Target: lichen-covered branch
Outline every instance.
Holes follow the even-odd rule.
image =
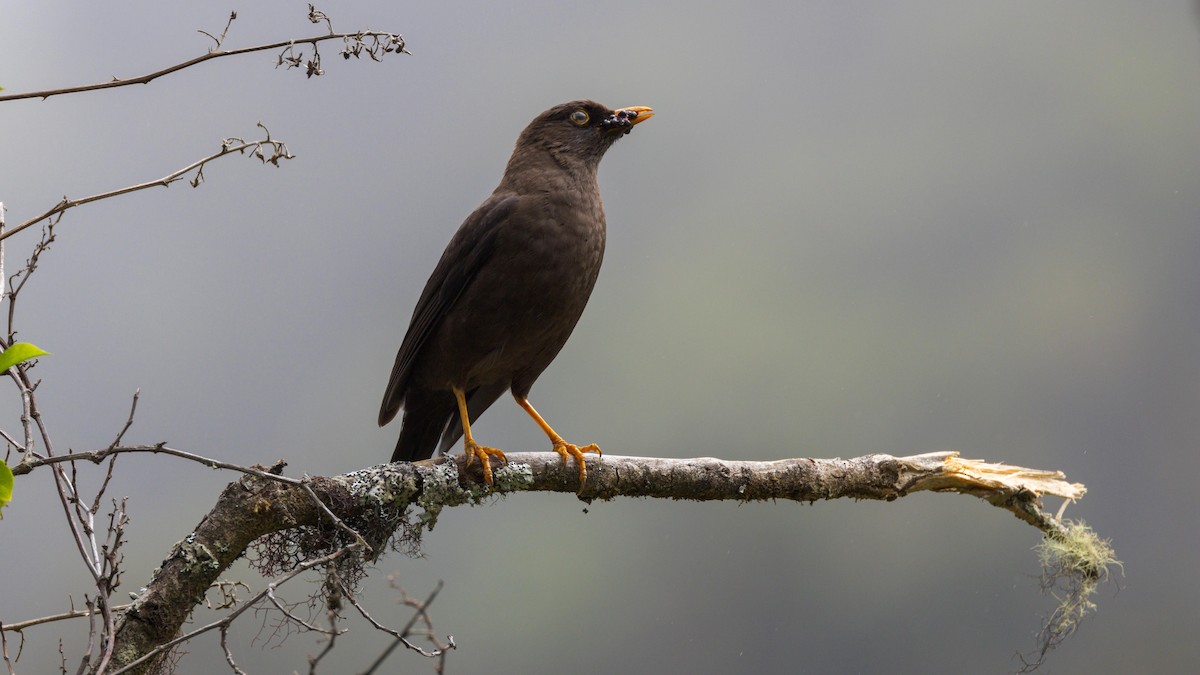
[[[918,491],[955,492],[977,496],[1048,533],[1061,531],[1061,524],[1039,507],[1043,494],[1077,500],[1087,491],[1082,484],[1066,482],[1062,472],[1031,469],[960,458],[956,452],[937,452],[905,457],[877,454],[847,459],[796,458],[772,461],[736,461],[713,458],[675,459],[608,455],[588,462],[588,484],[579,496],[583,499],[609,499],[620,496],[651,497],[701,501],[716,500],[756,501],[781,499],[806,502],[841,498],[893,500]],[[526,490],[572,492],[578,489],[573,466],[564,467],[555,453],[509,453],[509,464],[495,471],[496,491],[505,492]]]
[[[257,560],[259,567],[282,569],[298,555],[313,557],[345,543],[346,525],[362,536],[371,551],[367,559],[377,558],[392,537],[411,540],[425,527],[432,528],[442,508],[479,503],[488,495],[532,491],[555,491],[573,495],[578,491],[576,467],[563,464],[555,453],[510,453],[507,465],[497,467],[492,490],[479,483],[479,466],[466,467],[463,456],[377,466],[339,476],[277,481],[260,472],[230,484],[194,531],[177,543],[145,590],[123,615],[118,627],[114,666],[128,665],[173,638],[209,586],[261,536],[284,537]],[[871,455],[848,459],[791,459],[762,462],[702,458],[682,459],[611,456],[588,460],[588,484],[577,497],[586,501],[624,496],[698,500],[791,500],[808,502],[839,498],[892,500],[917,491],[947,491],[974,495],[1007,510],[1054,536],[1063,526],[1040,509],[1039,500],[1044,494],[1076,499],[1085,493],[1083,485],[1067,483],[1062,474],[962,459],[950,451],[906,457]],[[335,526],[330,514],[343,521]]]

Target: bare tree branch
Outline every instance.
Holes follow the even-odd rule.
[[[0,277],[0,284],[7,283],[7,288],[5,295],[8,300],[8,322],[7,339],[0,338],[0,345],[7,349],[15,340],[15,308],[20,293],[37,269],[41,255],[47,252],[56,239],[54,228],[63,216],[61,212],[54,217],[49,219],[42,229],[42,236],[27,259],[24,267],[9,278]],[[3,237],[7,236],[7,232],[0,232],[0,246],[3,246]]]
[[[6,666],[6,669],[9,675],[15,675],[15,671],[14,658],[9,653],[6,631],[4,625],[0,622],[0,653]],[[21,634],[21,642],[23,645],[25,635]],[[17,658],[19,658],[20,650],[18,650]]]
[[[734,461],[711,458],[676,459],[604,455],[602,459],[589,462],[588,483],[580,498],[607,500],[617,496],[653,497],[704,501],[713,500],[757,501],[783,499],[808,502],[839,498],[893,500],[918,491],[955,492],[974,495],[1049,533],[1060,529],[1052,517],[1039,509],[1040,496],[1049,495],[1075,500],[1086,492],[1084,485],[1067,483],[1062,473],[961,459],[956,452],[936,452],[906,457],[877,454],[848,459],[788,459],[773,461]],[[572,479],[574,467],[564,470],[558,455],[550,453],[509,453],[509,464],[496,473],[497,491],[569,491],[578,481]]]
[[[395,584],[394,578],[389,578],[389,585],[401,592],[403,604],[413,609],[414,613],[407,624],[399,631],[388,628],[374,619],[348,589],[343,587],[344,595],[366,620],[378,630],[389,634],[396,638],[376,659],[362,675],[370,675],[376,672],[393,652],[397,646],[401,645],[428,658],[438,658],[437,672],[441,673],[445,662],[446,651],[457,648],[453,635],[448,636],[445,643],[440,642],[432,629],[432,622],[426,610],[433,602],[444,585],[440,580],[424,601],[417,600],[408,595],[404,590]],[[430,652],[412,643],[408,638],[412,633],[414,627],[419,621],[426,627],[419,633],[435,644],[435,649]]]
[[[97,464],[114,455],[133,453],[166,454],[199,463],[209,468],[232,470],[300,485],[300,479],[281,476],[275,473],[287,464],[282,463],[266,468],[245,466],[213,459],[192,453],[172,448],[161,443],[153,445],[121,446],[107,448],[103,450],[87,452],[79,452],[51,457],[28,457],[16,466],[12,467],[14,475],[25,475],[38,467],[77,461],[88,461]]]
[[[213,38],[210,34],[200,31],[218,43],[216,48],[202,55],[138,77],[124,79],[114,78],[110,81],[95,84],[0,95],[0,102],[34,98],[46,99],[53,96],[101,90],[148,83],[156,79],[205,62],[220,58],[264,51],[279,50],[289,52],[299,45],[308,44],[315,50],[318,43],[330,40],[343,40],[343,52],[344,57],[355,56],[365,50],[377,61],[382,53],[408,53],[403,37],[398,34],[376,31],[362,31],[350,33],[332,33],[325,35],[285,40],[267,44],[228,50],[219,50],[220,44],[224,40],[225,32],[221,34],[221,39]],[[298,66],[300,62],[292,63],[281,55],[278,65]],[[309,71],[309,75],[320,74]]]
[[[138,388],[133,395],[131,405],[130,413],[123,427],[117,434],[113,442],[108,448],[111,450],[119,446],[125,434],[132,426],[136,412],[138,402],[140,398],[140,388]]]
[[[85,609],[81,610],[73,610],[53,615],[17,622],[6,623],[0,624],[2,631],[20,632],[26,629],[37,625],[70,619],[89,617],[94,613],[92,610]],[[124,604],[122,605],[113,605],[111,609],[114,611],[123,611],[128,608],[131,604]]]
[[[214,36],[206,31],[202,30],[198,30],[198,32],[208,37],[214,41],[215,45],[209,52],[220,49],[233,22],[237,19],[237,14],[234,10],[230,15],[224,28],[221,33],[219,38]]]
[[[43,213],[16,226],[0,235],[0,241],[16,234],[41,221],[62,213],[73,207],[154,187],[165,187],[184,178],[188,174],[195,170],[196,174],[191,183],[194,188],[203,180],[203,170],[206,164],[229,154],[250,152],[252,157],[259,158],[262,162],[278,166],[280,161],[294,158],[281,141],[273,140],[265,126],[260,122],[258,126],[266,132],[266,138],[250,141],[235,137],[226,139],[222,143],[220,151],[196,161],[161,178],[77,199],[64,198],[52,208]]]

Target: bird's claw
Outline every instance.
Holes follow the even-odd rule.
[[[507,459],[505,454],[502,450],[486,446],[482,446],[472,440],[465,443],[466,466],[470,466],[474,458],[478,457],[482,467],[484,479],[488,486],[493,486],[493,475],[489,455],[495,456],[507,464]]]
[[[595,443],[582,447],[567,442],[564,440],[560,439],[553,442],[553,450],[559,454],[565,467],[568,456],[573,457],[578,468],[579,482],[579,488],[578,492],[582,494],[586,481],[587,473],[584,453],[594,453],[602,456],[601,448]]]

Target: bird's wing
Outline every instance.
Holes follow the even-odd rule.
[[[452,238],[429,279],[417,303],[409,326],[398,352],[379,413],[378,422],[381,427],[391,421],[401,409],[414,364],[427,339],[491,255],[497,231],[512,213],[520,198],[511,195],[492,195],[471,214]]]

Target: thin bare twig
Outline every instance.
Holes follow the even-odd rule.
[[[85,605],[89,611],[88,617],[89,623],[89,629],[87,647],[83,655],[80,659],[80,663],[77,671],[77,675],[84,675],[91,656],[94,650],[97,637],[96,634],[96,612],[95,602],[89,597],[85,595]]]
[[[115,635],[116,617],[111,605],[112,595],[120,585],[122,555],[121,548],[124,542],[125,527],[128,523],[127,508],[127,498],[123,498],[118,502],[114,500],[107,530],[107,536],[101,550],[102,554],[102,582],[97,586],[99,594],[98,600],[101,604],[102,613],[105,623],[103,637],[104,652],[94,672],[102,673],[112,657],[115,643],[110,637]],[[97,496],[95,508],[98,511],[99,495],[104,494],[111,479],[115,457],[109,464],[108,472]]]
[[[106,449],[92,452],[81,452],[60,456],[40,458],[33,458],[27,455],[26,460],[12,468],[14,475],[24,475],[41,466],[53,465],[69,462],[73,465],[78,461],[90,461],[98,464],[108,458],[115,458],[117,454],[136,453],[167,454],[199,463],[211,468],[232,470],[291,485],[297,486],[306,492],[313,502],[334,525],[349,535],[351,539],[370,552],[371,548],[356,530],[350,527],[329,508],[303,479],[293,478],[281,475],[272,471],[230,463],[171,448],[161,443],[155,445],[121,446],[113,445]],[[136,408],[136,395],[132,408]],[[131,421],[134,410],[130,414]]]
[[[28,258],[24,267],[7,280],[8,314],[8,335],[7,340],[3,340],[3,347],[7,348],[15,339],[15,309],[20,292],[24,287],[38,267],[41,255],[47,251],[55,240],[54,228],[63,216],[60,212],[55,218],[49,220],[43,228],[41,238]],[[2,239],[9,233],[0,233],[0,245],[4,245]],[[0,282],[6,281],[0,278]]]
[[[0,239],[0,284],[5,277],[5,256],[4,245],[2,239]],[[5,219],[5,210],[3,201],[0,201],[0,238],[4,234],[6,226]],[[0,302],[7,296],[7,290],[0,286]]]
[[[349,535],[352,540],[359,544],[369,553],[373,551],[372,547],[368,545],[366,541],[358,531],[350,527],[328,507],[307,482],[301,481],[300,486],[321,511],[328,518],[334,523],[336,527]]]
[[[268,589],[267,598],[273,606],[283,614],[288,619],[300,626],[310,631],[332,636],[335,636],[345,632],[346,629],[338,630],[332,630],[319,627],[309,621],[298,616],[286,607],[276,596],[273,589]]]
[[[333,34],[333,30],[330,18],[324,12],[317,10],[313,4],[309,2],[308,7],[308,18],[311,23],[318,24],[323,21],[327,24],[328,33]]]
[[[46,99],[53,96],[115,88],[137,84],[146,84],[156,79],[205,62],[219,58],[271,50],[285,50],[299,44],[311,44],[315,50],[318,43],[330,40],[342,39],[346,43],[359,43],[369,38],[379,43],[378,51],[385,53],[408,53],[402,35],[378,31],[361,31],[353,33],[330,34],[304,38],[296,38],[272,43],[236,49],[224,50],[215,49],[194,58],[139,77],[124,79],[114,78],[110,81],[95,84],[1,95],[0,102],[34,98]]]
[[[95,611],[86,609],[73,609],[67,612],[16,622],[0,623],[0,633],[9,632],[21,632],[34,626],[77,618],[83,618],[91,616]],[[243,581],[218,581],[211,586],[221,592],[222,602],[215,605],[209,603],[208,608],[213,609],[224,609],[236,605],[238,601],[235,594],[227,589],[234,587],[241,587],[248,591],[249,587]],[[122,612],[131,607],[132,603],[111,605],[111,612]]]
[[[22,397],[22,411],[20,419],[25,441],[23,445],[28,451],[32,451],[34,447],[32,412],[32,391],[26,379],[21,377],[20,371],[15,369],[9,369],[8,375],[16,381]]]
[[[219,49],[223,43],[230,27],[237,18],[237,11],[232,11],[225,27],[221,33],[220,38],[215,37],[209,33],[203,30],[198,30],[198,32],[210,38],[215,42],[215,46],[209,50],[210,53]]]
[[[229,624],[225,624],[220,627],[220,643],[227,663],[237,675],[248,675],[237,664],[234,659],[231,651],[228,645],[228,634]],[[118,672],[123,672],[123,670]]]
[[[88,599],[87,605],[90,610],[88,647],[81,659],[79,671],[103,672],[112,657],[115,644],[112,638],[117,623],[110,603],[111,593],[119,583],[119,550],[126,520],[123,505],[114,509],[114,520],[108,531],[109,536],[102,548],[96,540],[94,517],[98,510],[99,494],[93,509],[83,509],[74,464],[70,476],[58,465],[51,466],[51,471],[68,526],[85,565],[92,577],[98,596]],[[42,441],[47,459],[54,458],[54,446],[48,429],[38,407],[34,393],[36,386],[28,377],[28,364],[20,364],[9,370],[21,390],[24,408],[23,423],[27,429],[27,448],[32,448],[30,418]],[[96,636],[96,616],[98,612],[105,628],[100,636]],[[92,659],[97,640],[103,649],[92,667]],[[103,486],[111,481],[112,464]],[[33,452],[27,452],[22,462],[34,457]]]
[[[113,442],[109,447],[110,450],[119,446],[124,435],[132,426],[137,406],[140,396],[140,388],[136,388],[133,396],[129,415],[124,425],[117,435]]]
[[[26,447],[16,441],[12,436],[2,429],[0,429],[0,435],[7,443],[20,452],[23,453],[27,452]]]
[[[248,592],[251,590],[248,584],[242,581],[232,581],[218,580],[209,587],[209,590],[217,590],[221,598],[220,602],[214,605],[208,598],[207,592],[205,596],[205,604],[208,609],[212,609],[221,610],[236,606],[239,601],[237,597],[237,589],[242,588]]]
[[[96,496],[89,510],[92,515],[98,514],[100,507],[100,503],[112,479],[115,466],[116,457],[115,455],[109,459],[103,480],[100,487],[97,491]],[[72,471],[75,471],[76,465],[72,464]]]
[[[90,610],[82,609],[84,610],[72,610],[57,614],[18,622],[6,623],[0,624],[0,632],[20,632],[28,628],[39,625],[49,623],[76,618],[82,618],[90,616],[93,612]],[[111,607],[112,611],[120,613],[132,605],[128,603],[127,604],[115,605]]]
[[[302,483],[301,479],[284,476],[259,468],[249,467],[209,458],[196,454],[172,448],[161,443],[152,445],[121,446],[88,452],[75,452],[68,455],[49,457],[39,457],[24,461],[13,468],[14,475],[24,475],[41,466],[60,464],[64,462],[89,461],[98,464],[108,457],[118,454],[137,453],[167,454],[196,462],[211,468],[227,469],[291,484],[298,485]]]
[[[61,467],[54,466],[52,472],[62,507],[66,516],[72,536],[89,572],[96,583],[100,584],[101,578],[98,550],[94,540],[90,535],[92,531],[91,523],[85,517],[82,523],[72,516],[72,505],[79,503],[80,498],[73,479],[67,476]],[[38,408],[34,394],[35,385],[29,380],[26,364],[20,364],[8,370],[8,375],[13,378],[21,392],[22,398],[22,411],[21,420],[25,433],[25,447],[27,451],[21,463],[34,458],[33,447],[33,430],[35,425],[46,451],[46,459],[54,458],[53,444]],[[13,470],[15,476],[21,465],[19,463]]]
[[[193,188],[203,181],[203,168],[210,162],[233,153],[244,154],[248,151],[263,162],[278,166],[280,161],[293,158],[283,142],[271,139],[266,127],[258,123],[267,135],[264,139],[249,141],[239,138],[225,139],[222,143],[221,150],[158,179],[77,199],[64,198],[52,208],[0,235],[0,241],[16,234],[41,221],[64,212],[77,206],[154,187],[165,187],[184,178],[184,176],[193,171],[197,172],[192,182]],[[270,148],[269,154],[262,149],[265,147]]]
[[[328,566],[325,571],[326,578],[323,586],[325,597],[326,616],[330,625],[328,636],[325,646],[317,655],[309,657],[309,675],[317,675],[319,665],[323,659],[335,649],[338,635],[346,631],[337,629],[344,594],[341,578],[335,566]]]
[[[318,671],[318,666],[325,657],[332,652],[336,645],[338,634],[330,635],[323,649],[314,656],[308,657],[309,665],[309,675],[317,675]]]
[[[90,547],[90,558],[99,569],[100,561],[99,549],[95,538],[94,521],[94,513],[84,507],[82,496],[78,493],[78,474],[77,467],[74,463],[67,465],[70,472],[67,482],[71,489],[72,499],[70,503],[76,520]],[[54,467],[61,471],[61,467]]]
[[[0,652],[6,665],[9,675],[15,675],[14,659],[10,657],[4,624],[0,621]],[[21,634],[21,642],[23,643],[25,635]],[[19,657],[19,650],[18,651],[18,659]]]
[[[377,629],[393,636],[397,639],[384,650],[362,675],[371,675],[385,662],[398,645],[402,645],[428,658],[441,658],[439,669],[444,660],[446,652],[457,647],[452,635],[447,635],[447,642],[444,646],[438,642],[432,628],[432,621],[426,611],[445,584],[440,580],[424,602],[413,600],[405,591],[394,584],[394,580],[390,580],[391,585],[402,593],[404,605],[414,608],[414,614],[402,630],[398,631],[388,628],[375,620],[348,590],[343,587],[343,592],[360,614]],[[418,619],[426,624],[425,634],[437,647],[431,652],[417,646],[407,639]]]

